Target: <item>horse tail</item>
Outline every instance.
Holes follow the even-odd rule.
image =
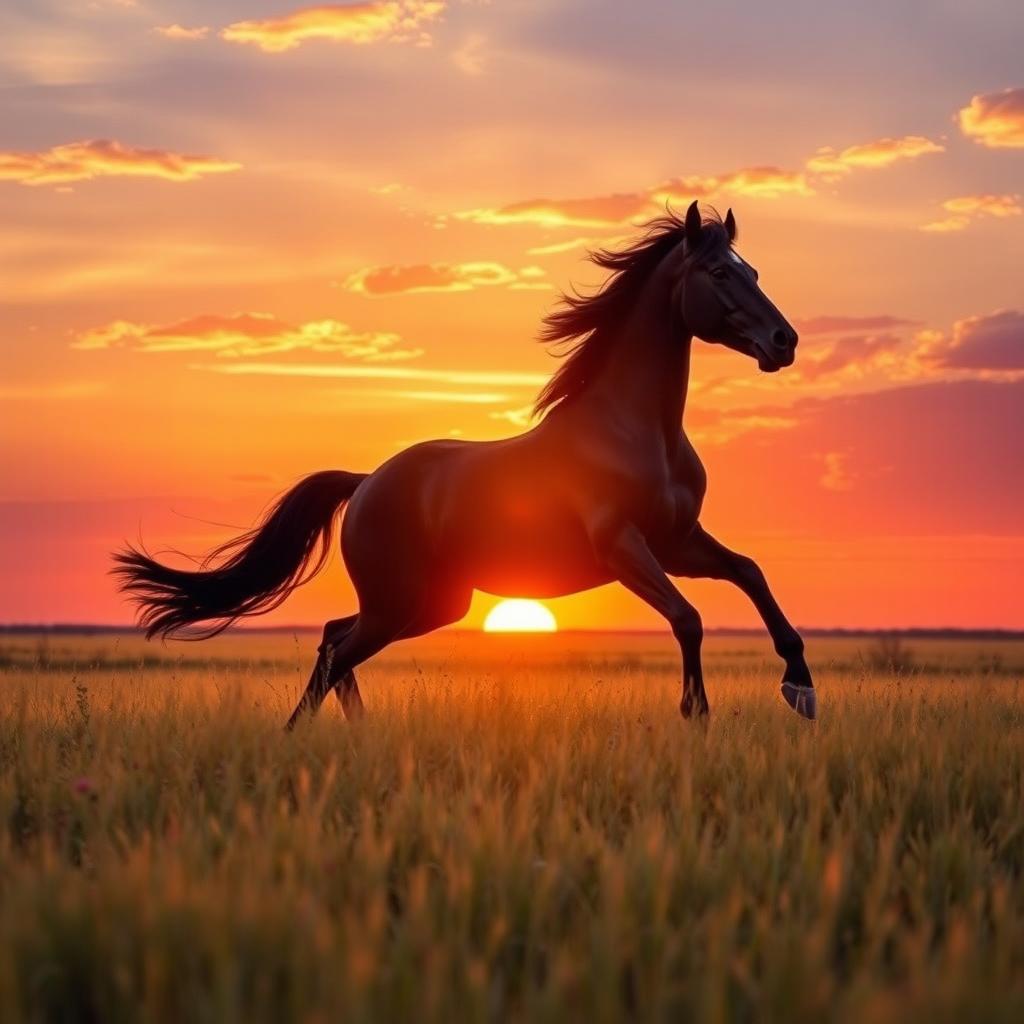
[[[119,580],[119,589],[138,603],[138,623],[145,628],[147,638],[204,639],[218,634],[242,617],[261,614],[278,607],[294,589],[311,579],[324,568],[330,553],[336,515],[367,475],[340,471],[322,471],[306,477],[277,501],[254,528],[211,551],[195,571],[174,569],[155,560],[144,551],[130,546],[114,555],[117,564],[111,573]],[[206,625],[191,630],[198,622]]]

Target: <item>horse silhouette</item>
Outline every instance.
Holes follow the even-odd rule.
[[[257,527],[213,551],[197,572],[170,568],[132,547],[115,555],[121,587],[138,602],[147,635],[199,639],[215,635],[240,618],[265,613],[323,568],[330,552],[337,513],[345,505],[340,547],[360,603],[358,614],[327,622],[310,681],[287,725],[316,710],[333,687],[350,719],[364,711],[353,669],[395,640],[418,636],[455,622],[467,612],[474,588],[500,596],[544,598],[569,595],[618,580],[665,618],[681,648],[683,717],[709,713],[701,666],[702,623],[698,611],[677,591],[669,576],[716,578],[735,583],[754,602],[785,665],[781,690],[786,702],[806,719],[816,717],[815,693],[800,637],[777,604],[757,563],[717,542],[698,522],[706,485],[706,472],[681,426],[694,336],[754,357],[762,371],[774,372],[793,363],[798,335],[758,286],[758,273],[735,251],[736,225],[733,213],[703,215],[694,201],[682,219],[670,212],[649,223],[646,235],[623,250],[591,253],[592,261],[612,274],[593,296],[569,295],[545,321],[542,339],[576,343],[536,401],[539,424],[519,436],[495,441],[434,440],[404,449],[370,474],[326,470],[307,477],[279,499]]]

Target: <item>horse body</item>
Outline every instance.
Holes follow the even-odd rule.
[[[304,710],[315,710],[333,687],[350,716],[363,710],[352,669],[390,642],[454,623],[466,613],[473,590],[514,597],[562,597],[618,580],[664,616],[680,644],[683,663],[683,715],[708,712],[700,661],[701,617],[668,579],[668,575],[731,579],[755,602],[786,664],[782,695],[805,717],[814,717],[814,693],[799,636],[783,615],[756,564],[713,540],[698,524],[707,476],[682,427],[693,335],[728,345],[757,359],[762,369],[775,370],[792,362],[796,333],[756,286],[756,273],[734,253],[735,221],[705,223],[693,203],[684,222],[666,219],[661,231],[623,253],[597,254],[597,261],[617,271],[613,282],[591,299],[568,299],[566,308],[548,318],[548,338],[583,339],[537,401],[544,420],[524,434],[495,442],[431,441],[401,451],[363,479],[349,474],[318,474],[285,496],[263,526],[227,549],[233,556],[222,568],[191,573],[169,570],[138,551],[119,555],[125,587],[142,600],[150,632],[172,634],[198,621],[216,621],[213,633],[239,616],[275,606],[298,581],[317,539],[328,544],[335,510],[347,502],[340,546],[359,600],[359,615],[329,622],[309,684],[289,724]],[[290,521],[301,525],[302,544],[269,573],[245,562],[253,550],[268,548],[267,536],[286,532]],[[305,484],[312,497],[300,500],[295,495]]]

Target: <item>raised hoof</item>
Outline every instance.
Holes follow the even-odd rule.
[[[816,690],[812,687],[796,684],[789,681],[782,681],[781,692],[788,705],[796,712],[807,720],[815,721],[817,716]]]

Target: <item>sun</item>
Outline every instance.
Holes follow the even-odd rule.
[[[484,632],[556,632],[557,623],[551,611],[538,601],[526,599],[508,599],[501,601],[492,608],[486,617],[483,627]]]

